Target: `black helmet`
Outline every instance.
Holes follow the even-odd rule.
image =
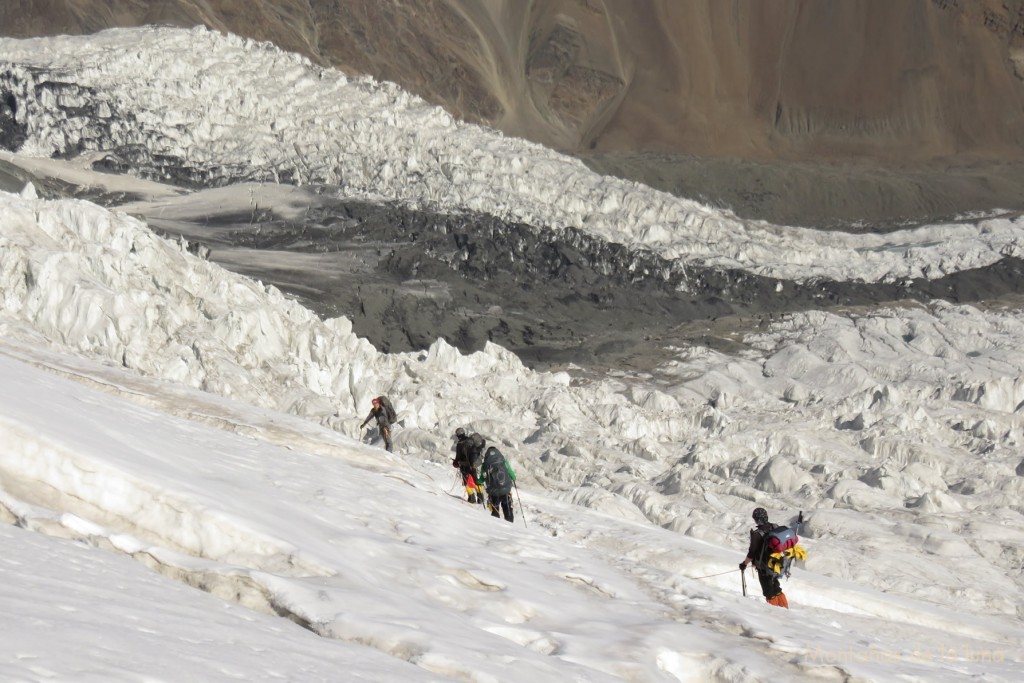
[[[753,520],[760,525],[761,524],[768,524],[768,513],[763,507],[759,507],[754,509],[752,516]]]
[[[460,427],[458,428],[457,428],[455,432],[455,436],[460,439],[465,437],[466,435],[464,428]]]

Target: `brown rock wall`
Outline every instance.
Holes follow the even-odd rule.
[[[15,36],[92,32],[106,27],[162,23],[186,26],[200,24],[275,43],[351,73],[365,73],[396,82],[461,116],[568,151],[601,153],[654,152],[726,158],[932,163],[947,160],[1021,160],[1024,155],[1024,0],[493,0],[98,0],[27,0],[0,4],[0,31]]]

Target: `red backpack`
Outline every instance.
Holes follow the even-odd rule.
[[[763,535],[762,560],[765,567],[782,576],[789,577],[794,556],[803,559],[806,555],[802,548],[798,547],[799,539],[796,529],[791,527],[776,525],[771,530]],[[799,528],[803,520],[802,510],[795,527]],[[776,553],[782,554],[780,558],[776,559],[771,556]],[[794,548],[797,550],[790,552],[786,552]]]

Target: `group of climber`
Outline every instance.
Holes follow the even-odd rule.
[[[486,448],[486,439],[478,433],[467,434],[466,429],[459,427],[455,433],[455,456],[451,464],[459,469],[469,502],[486,506],[494,517],[502,516],[507,522],[514,522],[512,495],[516,475],[511,465],[501,452],[493,446]],[[370,412],[359,427],[364,428],[372,419],[376,421],[378,430],[388,452],[393,452],[392,427],[397,421],[397,414],[387,396],[379,396],[372,399]]]
[[[499,513],[508,522],[514,522],[514,513],[512,494],[516,475],[510,463],[496,447],[492,446],[485,448],[487,440],[478,433],[467,434],[466,430],[460,426],[455,433],[455,456],[452,461],[452,466],[459,469],[466,492],[469,503],[479,503],[488,507],[492,516],[499,517]]]
[[[494,517],[502,516],[507,522],[514,522],[512,491],[515,485],[516,475],[510,463],[495,446],[486,447],[486,439],[478,433],[468,433],[460,426],[455,432],[455,455],[451,464],[459,470],[469,503],[485,505]],[[785,608],[789,607],[788,600],[780,585],[780,578],[789,576],[789,568],[794,559],[806,559],[806,552],[799,544],[796,529],[771,523],[767,511],[761,506],[753,510],[752,517],[756,525],[750,532],[749,544],[746,556],[738,566],[743,573],[750,564],[756,570],[763,596],[769,604]],[[397,415],[390,401],[384,395],[372,399],[372,409],[360,427],[375,419],[387,451],[392,452],[391,426],[397,421]]]

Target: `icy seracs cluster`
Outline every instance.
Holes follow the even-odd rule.
[[[182,244],[157,238],[139,221],[82,201],[37,198],[0,194],[5,226],[0,241],[2,325],[9,338],[35,334],[72,351],[226,396],[304,416],[356,437],[369,397],[382,391],[394,395],[404,421],[397,445],[446,461],[453,427],[471,422],[516,459],[525,476],[572,501],[710,539],[741,532],[745,522],[724,514],[756,502],[777,509],[814,509],[805,534],[823,545],[806,566],[839,573],[857,568],[860,559],[833,540],[829,530],[854,509],[880,542],[951,557],[962,567],[991,574],[1020,565],[1024,530],[1019,507],[1024,481],[1016,472],[1024,428],[1017,408],[1024,399],[1023,358],[1018,342],[1024,326],[1017,314],[947,305],[884,310],[849,319],[818,313],[785,316],[763,333],[745,340],[751,351],[736,358],[693,347],[650,377],[611,377],[599,382],[572,383],[567,375],[529,372],[513,355],[495,346],[466,357],[440,340],[423,353],[385,355],[353,335],[346,319],[323,321],[276,291],[190,255]],[[892,590],[915,593],[921,577],[903,571],[897,556],[878,559],[891,574]],[[1013,613],[1019,606],[1002,595],[975,595],[984,608]],[[938,597],[960,589],[955,577],[936,570],[931,591]],[[972,522],[982,511],[1001,525],[985,527]]]
[[[152,28],[108,31],[90,37],[22,40],[0,39],[0,92],[16,104],[18,125],[25,128],[24,154],[72,155],[85,150],[109,151],[107,164],[182,183],[223,183],[250,179],[337,185],[352,196],[392,200],[449,211],[477,211],[540,228],[580,228],[602,239],[658,252],[669,259],[751,271],[792,281],[818,277],[837,280],[892,281],[913,277],[936,278],[1019,254],[1024,220],[993,219],[878,235],[824,233],[738,220],[733,215],[630,182],[594,174],[579,162],[536,145],[462,123],[391,84],[350,78],[264,44],[199,29]]]

